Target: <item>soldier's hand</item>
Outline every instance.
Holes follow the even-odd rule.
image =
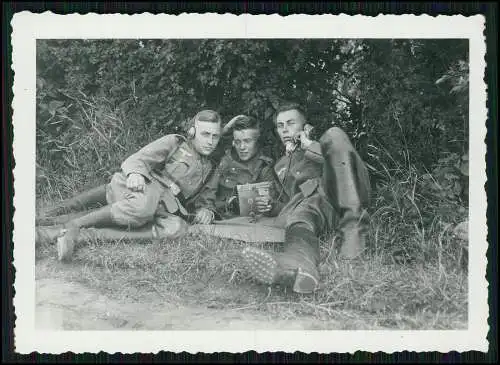
[[[225,134],[229,132],[236,121],[242,118],[244,118],[247,116],[243,115],[238,115],[234,117],[224,126],[222,133],[223,134]]]
[[[232,196],[229,200],[228,198],[227,207],[226,209],[230,212],[239,214],[239,206],[238,197],[236,196]]]
[[[140,174],[136,173],[132,173],[128,175],[128,177],[126,183],[127,188],[131,190],[136,192],[145,190],[145,184],[146,186],[145,177]]]
[[[257,213],[265,213],[271,211],[272,207],[272,201],[269,197],[259,196],[255,198],[254,202],[254,206]]]
[[[300,141],[301,143],[301,147],[302,149],[306,149],[309,148],[313,141],[312,140],[308,138],[308,136],[307,132],[303,131],[302,130],[299,134]]]
[[[211,224],[214,218],[214,213],[210,210],[206,208],[201,208],[197,213],[194,219],[194,223],[197,224]]]
[[[303,131],[302,131],[298,134],[298,138],[300,138],[301,146],[302,149],[308,149],[312,143],[313,142],[310,138],[311,133],[314,128],[312,125],[308,124],[307,123],[304,127]]]

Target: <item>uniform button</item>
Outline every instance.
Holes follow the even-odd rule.
[[[236,169],[234,167],[230,170],[235,171]]]
[[[229,179],[226,179],[225,182],[229,182]]]
[[[300,173],[300,171],[297,171],[297,175],[301,174]]]

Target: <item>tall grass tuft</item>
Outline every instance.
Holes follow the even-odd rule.
[[[446,194],[438,194],[429,187],[431,181],[437,181],[430,173],[420,173],[413,165],[402,166],[393,160],[392,166],[388,166],[380,161],[381,169],[375,172],[378,176],[372,202],[370,241],[373,254],[397,263],[409,261],[424,265],[432,265],[437,264],[443,272],[466,269],[467,244],[454,236],[453,229],[461,222],[468,220],[468,208],[458,199]]]
[[[68,197],[76,192],[108,182],[115,171],[119,170],[122,161],[137,150],[165,133],[154,121],[143,121],[129,120],[120,107],[113,104],[103,97],[88,97],[82,94],[78,96],[63,94],[61,99],[64,106],[54,110],[49,120],[37,120],[37,160],[36,183],[37,196],[45,198],[52,201]]]

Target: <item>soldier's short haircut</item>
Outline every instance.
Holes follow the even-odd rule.
[[[193,121],[199,121],[217,123],[221,124],[222,122],[220,115],[216,111],[210,110],[206,109],[208,110],[203,110],[197,113],[195,117],[194,116]]]
[[[256,129],[260,131],[261,125],[258,119],[255,118],[250,116],[244,116],[246,117],[242,117],[237,120],[236,121],[233,126],[233,130],[237,130],[238,131],[246,129]]]
[[[302,114],[305,119],[307,119],[307,112],[305,108],[300,104],[296,102],[285,102],[281,104],[280,104],[276,110],[274,116],[274,123],[278,122],[277,121],[277,118],[280,113],[292,110],[296,110]]]

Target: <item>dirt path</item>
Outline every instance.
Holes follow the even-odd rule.
[[[126,303],[117,301],[79,283],[67,281],[62,278],[41,278],[36,280],[36,325],[38,329],[67,330],[217,330],[225,329],[236,330],[323,329],[326,323],[320,321],[308,319],[302,320],[295,318],[291,321],[271,319],[261,313],[250,313],[244,310],[233,310],[223,311],[200,307],[196,308],[192,307],[177,306],[158,300],[145,303]]]

